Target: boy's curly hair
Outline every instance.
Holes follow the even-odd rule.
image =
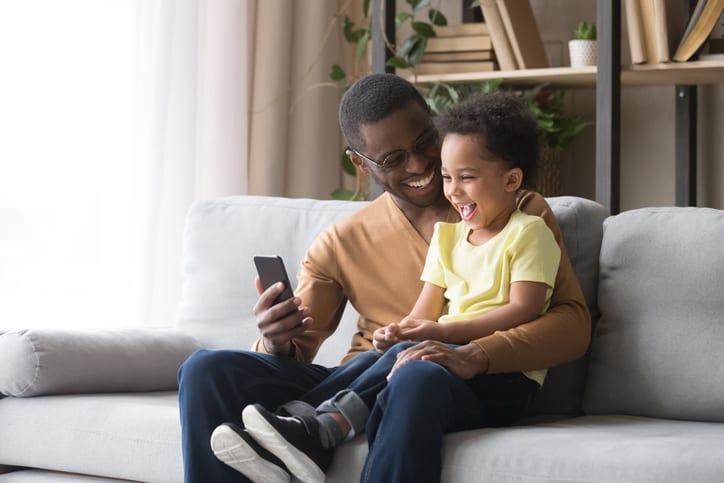
[[[512,93],[500,91],[493,93],[485,93],[475,94],[450,108],[447,112],[436,118],[435,123],[441,139],[450,134],[474,135],[478,138],[482,158],[506,162],[508,168],[520,168],[523,172],[522,187],[534,189],[540,148],[540,134],[536,120],[528,107],[519,96]]]

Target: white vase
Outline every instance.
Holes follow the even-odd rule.
[[[571,67],[577,67],[595,65],[597,64],[597,55],[596,40],[570,40],[569,45],[570,63]]]

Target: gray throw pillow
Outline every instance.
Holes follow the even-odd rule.
[[[193,337],[174,330],[158,329],[68,330],[36,329],[26,329],[0,333],[0,393],[8,396],[23,397],[56,394],[110,392],[134,392],[172,390],[177,388],[177,372],[179,367],[188,356],[201,347]]]

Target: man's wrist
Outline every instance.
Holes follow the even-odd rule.
[[[286,347],[283,346],[279,347],[273,346],[275,347],[270,348],[268,344],[268,339],[262,337],[262,344],[266,352],[273,355],[292,358],[295,358],[296,354],[296,346],[292,341],[288,341],[285,345]]]
[[[482,348],[482,347],[474,342],[472,342],[463,347],[465,347],[470,358],[470,363],[475,367],[478,374],[486,374],[490,367],[490,360],[486,352]]]

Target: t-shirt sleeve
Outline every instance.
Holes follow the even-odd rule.
[[[551,231],[542,219],[538,219],[524,227],[512,248],[511,277],[511,282],[527,281],[544,283],[552,288],[554,285],[560,261],[561,251]]]
[[[435,223],[434,230],[428,250],[421,278],[422,282],[427,282],[444,288],[446,287],[444,274],[441,261],[441,223]]]

